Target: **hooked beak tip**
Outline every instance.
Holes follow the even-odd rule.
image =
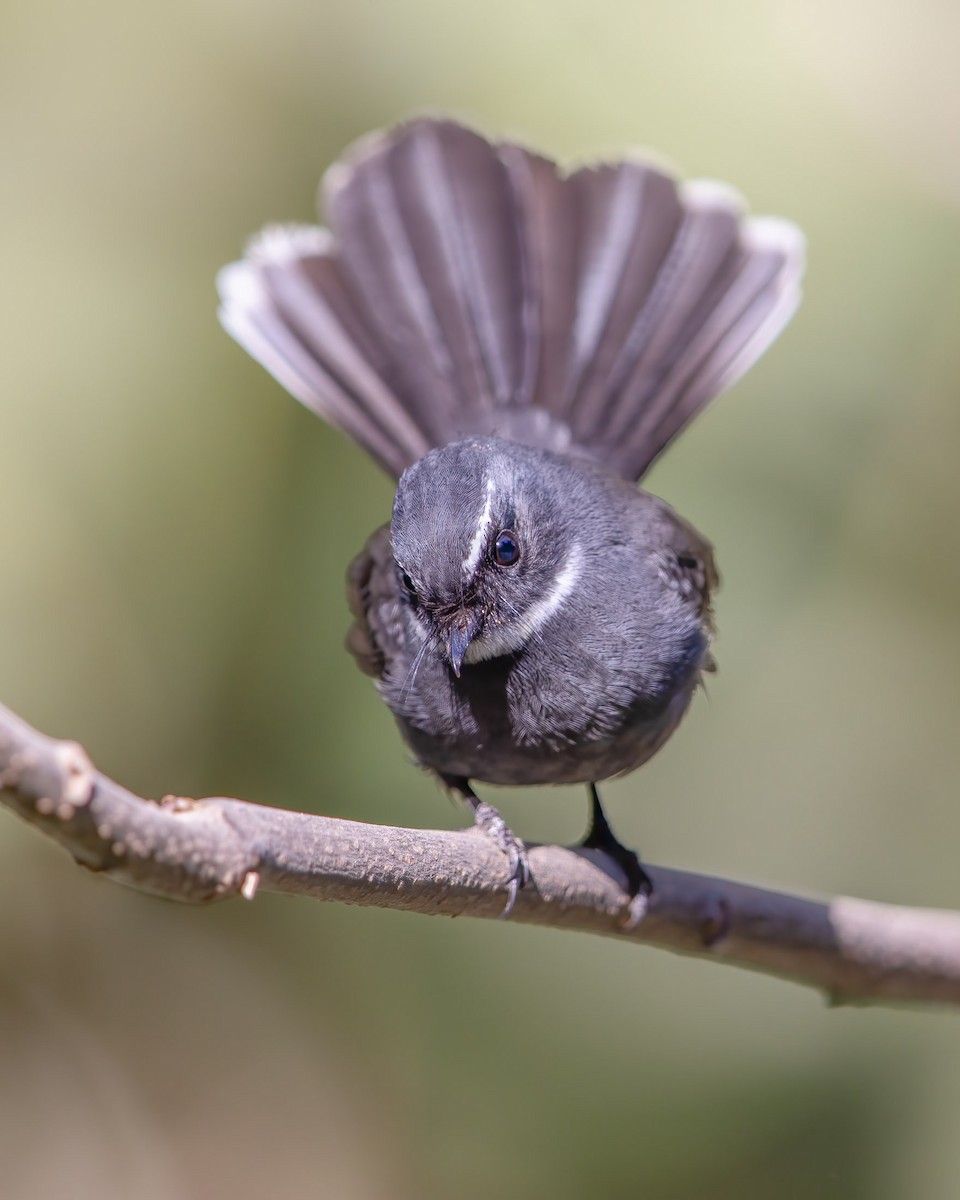
[[[472,624],[465,629],[453,628],[448,635],[446,642],[447,655],[450,666],[457,678],[461,676],[461,670],[464,659],[476,629],[476,625]]]

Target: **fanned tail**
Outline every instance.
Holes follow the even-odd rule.
[[[634,159],[561,173],[555,164],[514,144],[494,144],[451,120],[420,119],[357,143],[325,176],[322,199],[332,232],[313,227],[274,227],[255,238],[244,259],[225,268],[218,277],[223,325],[299,400],[347,433],[395,476],[434,446],[474,433],[495,434],[551,449],[580,451],[636,480],[686,423],[755,361],[788,321],[798,303],[804,239],[786,220],[745,217],[737,194],[717,183],[678,184],[665,173]]]

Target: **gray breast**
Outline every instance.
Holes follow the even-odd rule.
[[[628,772],[645,762],[671,734],[686,709],[700,678],[700,667],[707,650],[707,637],[697,624],[689,623],[686,640],[670,671],[660,669],[652,674],[638,670],[639,659],[624,661],[620,647],[615,647],[608,663],[589,644],[554,636],[519,653],[474,664],[457,679],[438,655],[427,650],[415,668],[409,648],[379,685],[418,761],[439,772],[504,785],[591,782]]]

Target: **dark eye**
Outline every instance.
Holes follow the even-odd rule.
[[[410,576],[407,572],[402,572],[402,581],[403,585],[412,598],[416,596],[416,588]]]
[[[497,563],[503,566],[511,566],[516,564],[520,557],[520,547],[517,539],[512,531],[504,530],[499,533],[494,546],[494,556]]]

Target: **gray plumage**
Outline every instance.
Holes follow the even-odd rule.
[[[326,174],[321,195],[332,232],[309,226],[272,226],[250,244],[245,260],[224,269],[219,278],[223,325],[302,402],[355,439],[396,477],[430,449],[472,434],[500,436],[555,450],[578,449],[635,481],[694,414],[739,377],[773,340],[798,304],[804,241],[794,225],[774,218],[744,218],[737,194],[717,183],[681,184],[640,160],[590,166],[565,174],[555,164],[512,143],[494,144],[452,121],[421,119],[360,141]]]
[[[431,453],[411,471],[395,505],[392,540],[385,529],[376,534],[358,561],[354,607],[358,619],[351,645],[366,668],[380,679],[380,689],[419,759],[444,775],[508,784],[591,782],[634,769],[662,743],[681,717],[707,658],[710,633],[708,587],[684,593],[678,583],[693,558],[714,582],[710,547],[663,502],[588,464],[495,439],[470,439]],[[511,570],[481,557],[476,576],[467,584],[461,571],[478,518],[464,498],[482,494],[489,479],[496,480],[490,529],[511,528],[523,549],[521,561]],[[483,612],[483,626],[470,643],[480,651],[456,677],[439,651],[418,656],[431,623],[443,634],[467,609]],[[551,596],[566,569],[570,581],[561,605],[514,651],[486,656],[483,641],[507,635],[533,606]],[[414,586],[396,586],[398,569]],[[371,645],[382,649],[372,660],[366,652]]]
[[[373,676],[418,759],[463,793],[513,859],[514,885],[523,878],[522,847],[470,790],[469,778],[496,783],[593,782],[640,766],[672,733],[710,660],[710,598],[717,579],[710,545],[664,503],[633,486],[670,441],[715,395],[736,380],[775,338],[798,304],[804,240],[790,222],[745,217],[736,194],[714,183],[679,184],[660,170],[634,159],[562,172],[554,163],[513,143],[493,143],[453,121],[420,119],[357,143],[325,176],[322,196],[330,228],[268,228],[219,278],[222,324],[299,399],[352,437],[400,481],[391,525],[375,533],[348,573],[355,623],[347,641],[363,669]]]

